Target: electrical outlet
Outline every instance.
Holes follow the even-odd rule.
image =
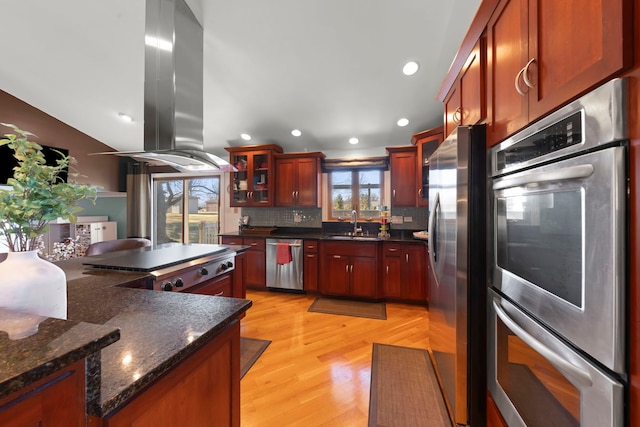
[[[408,223],[413,221],[412,217],[410,216],[405,216],[404,218],[404,222]]]
[[[403,224],[403,216],[392,216],[391,221],[394,224]]]

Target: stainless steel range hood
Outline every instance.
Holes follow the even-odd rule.
[[[203,134],[203,29],[184,0],[146,0],[144,107],[144,152],[116,152],[108,153],[140,159],[151,165],[167,164],[183,172],[218,170],[233,170],[232,166],[226,161],[219,157],[204,151]]]

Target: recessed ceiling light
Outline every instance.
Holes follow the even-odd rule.
[[[415,61],[409,61],[404,65],[403,69],[403,73],[408,76],[415,74],[418,70],[419,68],[419,64]]]
[[[398,120],[397,123],[398,126],[401,127],[407,126],[409,124],[409,120],[406,118],[402,118]]]
[[[291,132],[292,135],[297,137],[301,136],[302,133],[301,132],[299,129],[293,129]]]
[[[354,145],[359,143],[359,139],[355,137],[353,137],[349,139],[349,143]]]
[[[120,118],[122,120],[126,122],[133,122],[133,118],[130,116],[126,114],[122,113],[118,113],[118,115]]]
[[[248,141],[252,139],[251,135],[244,133],[243,133],[240,135],[243,140]]]

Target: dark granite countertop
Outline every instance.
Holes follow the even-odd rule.
[[[0,308],[0,399],[25,387],[34,382],[68,366],[81,359],[90,358],[105,347],[117,341],[121,334],[117,327],[109,325],[96,325],[78,321],[56,319]]]
[[[18,377],[22,379],[18,386],[34,382],[47,375],[47,364],[52,356],[42,347],[52,342],[67,329],[75,332],[64,338],[70,342],[65,349],[76,344],[77,348],[67,350],[79,359],[86,352],[102,350],[98,362],[101,370],[100,381],[87,383],[87,406],[89,415],[102,416],[107,415],[196,350],[232,322],[253,304],[249,300],[170,292],[159,292],[125,287],[149,276],[145,273],[126,272],[107,270],[85,270],[82,257],[56,263],[67,273],[68,320],[47,319],[42,322],[38,334],[22,340],[19,345],[5,346],[6,334],[0,335],[0,355],[2,359],[1,386],[12,379],[4,376]],[[31,354],[30,366],[19,361],[25,351]],[[96,344],[96,336],[91,337],[90,332],[103,332],[103,339]],[[76,330],[86,334],[76,337]],[[56,370],[53,364],[51,372]]]
[[[332,240],[327,236],[338,234],[345,234],[338,231],[325,231],[321,229],[306,229],[296,230],[293,228],[278,229],[268,234],[262,234],[254,232],[248,233],[243,233],[239,231],[229,232],[219,234],[222,236],[235,237],[239,236],[244,237],[271,238],[286,238],[303,239],[326,240]],[[413,230],[397,230],[392,232],[389,237],[370,241],[377,242],[391,242],[414,243],[428,243],[423,239],[417,239],[413,237]],[[374,236],[376,235],[373,231],[368,234]]]

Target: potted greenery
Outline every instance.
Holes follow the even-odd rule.
[[[8,307],[46,316],[66,318],[66,277],[60,268],[38,256],[39,239],[49,228],[48,223],[59,218],[75,221],[75,214],[81,209],[76,205],[79,200],[89,198],[95,200],[96,189],[91,186],[75,183],[76,174],[69,170],[67,183],[58,176],[75,162],[74,158],[59,152],[60,156],[56,165],[47,165],[40,144],[27,140],[32,134],[10,124],[1,124],[13,129],[14,133],[6,134],[4,139],[0,139],[0,146],[6,145],[12,150],[18,164],[14,169],[13,177],[8,180],[9,189],[0,189],[0,238],[4,239],[9,251],[6,260],[0,263],[0,307]],[[62,284],[58,283],[62,274]]]

